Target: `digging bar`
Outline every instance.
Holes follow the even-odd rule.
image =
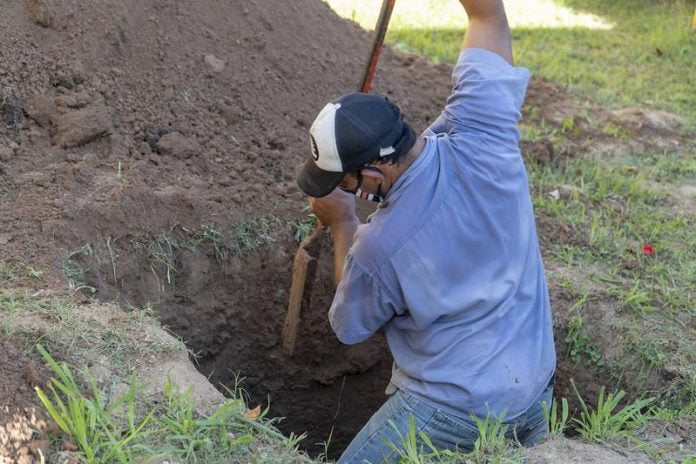
[[[320,256],[325,227],[321,223],[317,224],[309,236],[302,241],[294,257],[292,272],[292,281],[290,289],[288,308],[282,334],[282,342],[284,350],[288,355],[293,355],[298,334],[301,309],[309,307],[313,287],[316,275],[318,260]],[[361,78],[359,90],[367,94],[370,90],[372,81],[382,49],[383,42],[394,5],[396,0],[383,0],[375,31],[371,49]]]

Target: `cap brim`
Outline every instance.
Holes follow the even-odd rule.
[[[299,186],[307,195],[318,198],[326,196],[336,188],[343,178],[345,174],[342,172],[331,172],[320,169],[312,159],[308,159],[303,167],[297,182]]]

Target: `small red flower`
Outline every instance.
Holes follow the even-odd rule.
[[[652,255],[654,252],[654,248],[652,244],[650,243],[644,243],[642,247],[642,252],[646,255]]]

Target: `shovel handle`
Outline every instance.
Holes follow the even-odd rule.
[[[325,227],[318,221],[309,237],[305,238],[297,250],[293,264],[292,281],[288,309],[282,333],[282,343],[285,353],[290,356],[294,353],[299,327],[301,308],[310,306],[311,294],[315,278],[318,260],[321,253],[321,244]],[[379,59],[387,28],[395,2],[395,0],[383,0],[369,56],[361,78],[359,90],[364,93],[369,93],[372,81]]]
[[[383,0],[377,23],[375,28],[373,41],[370,52],[360,83],[360,91],[367,94],[370,90],[372,81],[382,49],[383,44],[390,18],[395,4],[395,0]]]

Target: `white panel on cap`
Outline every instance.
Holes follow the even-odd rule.
[[[329,103],[323,108],[314,121],[310,129],[310,133],[314,137],[318,150],[318,158],[314,161],[320,169],[331,172],[343,172],[342,165],[338,152],[335,129],[336,112],[340,108],[340,104]]]

